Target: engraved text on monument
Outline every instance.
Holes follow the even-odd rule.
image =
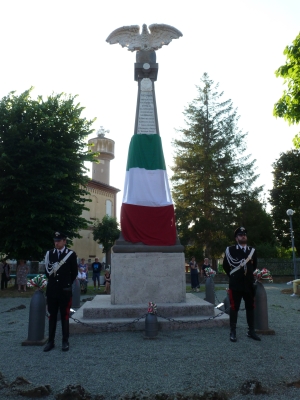
[[[138,119],[138,123],[137,134],[155,134],[157,133],[156,129],[155,118],[153,98],[153,91],[140,91],[140,99]]]

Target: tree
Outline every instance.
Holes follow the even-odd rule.
[[[277,257],[278,252],[277,248],[278,244],[274,233],[273,220],[270,214],[266,211],[265,206],[258,198],[253,197],[253,199],[249,198],[238,207],[238,225],[246,227],[247,231],[248,243],[255,247],[259,258],[273,258]]]
[[[289,209],[293,209],[295,213],[292,218],[293,227],[295,239],[295,245],[299,253],[300,245],[300,150],[292,150],[285,153],[281,153],[279,159],[273,163],[273,188],[270,192],[270,196],[269,201],[272,206],[272,210],[271,213],[274,221],[276,238],[277,237],[283,247],[287,248],[291,248],[291,235],[289,218],[285,212]]]
[[[102,252],[106,254],[106,263],[110,263],[110,250],[114,244],[115,240],[119,238],[120,232],[119,225],[116,218],[105,215],[100,223],[99,219],[95,224],[93,234],[94,240],[103,245],[103,249]]]
[[[12,92],[0,100],[0,168],[1,172],[0,181],[0,251],[10,258],[40,260],[52,243],[53,233],[58,230],[66,233],[70,239],[80,236],[76,232],[86,226],[86,220],[81,217],[85,201],[84,196],[87,192],[84,187],[89,179],[84,174],[86,170],[84,162],[93,160],[93,154],[90,150],[86,150],[84,139],[92,132],[90,128],[93,121],[89,121],[81,117],[82,107],[74,103],[75,97],[62,94],[52,95],[45,100],[40,96],[36,100],[31,99],[31,89],[17,96]]]
[[[183,245],[189,245],[203,254],[203,249],[206,256],[211,257],[218,257],[223,253],[225,248],[233,239],[233,232],[239,220],[238,209],[240,205],[250,198],[256,198],[262,188],[253,188],[253,184],[257,178],[254,172],[254,161],[249,161],[249,155],[245,155],[245,135],[237,127],[238,118],[237,113],[230,100],[222,101],[223,93],[218,93],[218,86],[213,83],[205,72],[201,80],[202,86],[197,87],[199,95],[184,111],[187,128],[179,130],[183,138],[174,140],[175,152],[172,181],[173,185],[173,198],[175,203],[178,232]]]
[[[273,114],[277,117],[283,118],[290,124],[298,124],[300,121],[300,32],[291,46],[287,46],[282,54],[286,55],[286,64],[280,67],[275,71],[276,77],[280,77],[284,78],[284,83],[287,84],[287,89],[285,89],[282,96],[274,106]],[[295,147],[300,149],[300,137],[298,133],[293,140]]]
[[[252,197],[254,198],[249,198],[238,207],[238,217],[239,225],[246,227],[247,231],[248,240],[254,247],[260,244],[267,243],[275,247],[276,243],[276,238],[274,234],[273,220],[270,214],[266,211],[265,206],[258,198]]]

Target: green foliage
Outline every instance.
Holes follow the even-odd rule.
[[[37,100],[31,99],[31,89],[17,96],[12,92],[0,100],[0,168],[1,172],[0,181],[0,250],[10,258],[42,260],[45,250],[51,246],[53,234],[56,230],[65,232],[69,238],[79,237],[77,230],[86,227],[86,221],[81,216],[84,206],[86,190],[84,188],[88,180],[85,174],[86,169],[84,165],[84,161],[91,161],[93,157],[91,151],[85,149],[85,137],[92,132],[91,127],[92,121],[88,121],[80,116],[83,108],[74,103],[75,97],[62,94],[52,95],[45,100],[39,96]]]
[[[103,250],[102,252],[107,254],[111,248],[114,244],[115,240],[119,238],[120,232],[119,225],[116,218],[105,215],[100,223],[99,219],[95,224],[93,234],[94,240],[103,245]]]
[[[245,154],[245,135],[237,128],[238,116],[230,100],[222,101],[223,93],[218,93],[218,87],[205,73],[201,81],[203,85],[198,87],[198,97],[188,105],[184,112],[187,128],[180,130],[182,138],[174,140],[175,154],[172,180],[173,184],[173,197],[176,209],[177,228],[182,244],[191,246],[192,250],[196,254],[196,248],[204,256],[216,258],[220,257],[226,247],[233,239],[233,232],[239,221],[240,206],[250,198],[256,198],[262,188],[253,188],[253,184],[257,178],[254,172],[254,161],[249,161],[249,156]]]
[[[276,258],[276,259],[281,257],[279,257],[280,251],[279,253],[279,248],[274,245],[267,242],[264,243],[262,242],[254,246],[256,250],[258,258],[269,259]],[[252,242],[250,241],[248,242],[252,244]]]
[[[295,213],[292,218],[295,241],[295,247],[300,250],[300,150],[293,150],[285,153],[282,153],[277,161],[273,163],[273,188],[270,192],[270,196],[269,200],[272,207],[271,213],[274,221],[275,231],[276,236],[283,247],[287,249],[291,248],[291,243],[290,220],[286,213],[287,209],[293,209]]]
[[[292,248],[287,249],[283,247],[277,247],[277,258],[284,259],[291,259],[293,257],[293,253]]]
[[[283,95],[274,106],[273,114],[277,117],[282,117],[290,124],[298,124],[300,121],[300,33],[299,33],[291,46],[286,46],[283,54],[286,56],[286,64],[278,68],[275,73],[276,77],[280,77],[284,78],[284,83],[287,84],[287,89],[283,91]],[[300,137],[298,133],[295,137],[293,141],[296,148],[300,148]]]
[[[271,215],[266,212],[264,204],[257,198],[252,196],[252,199],[249,195],[244,202],[237,206],[238,223],[237,225],[246,227],[248,239],[248,243],[256,248],[260,245],[269,247],[273,249],[272,251],[276,253],[276,238],[274,233],[273,222]]]

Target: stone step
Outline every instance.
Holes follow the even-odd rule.
[[[109,295],[105,296],[101,296],[96,296],[92,301],[88,301],[73,314],[70,320],[70,333],[76,333],[110,331],[143,331],[145,328],[145,316],[147,312],[147,305],[143,304],[131,305],[111,305]],[[228,326],[229,322],[229,316],[218,310],[211,304],[191,294],[186,294],[186,302],[182,303],[163,303],[157,304],[159,330],[171,330],[200,328],[218,326]]]
[[[146,313],[148,304],[122,305],[111,305],[111,295],[104,296],[98,295],[91,302],[87,302],[82,308],[83,312],[83,317],[87,319],[112,318],[137,318]],[[207,302],[191,294],[186,294],[186,302],[182,303],[157,303],[158,314],[174,318],[182,316],[209,316],[213,315],[214,305]]]
[[[83,318],[78,311],[70,318],[70,334],[94,333],[124,331],[145,331],[145,318],[141,318],[139,321],[133,322],[133,319],[129,318],[117,318],[113,319],[109,318],[105,319],[89,319]],[[228,315],[214,309],[214,315],[210,317],[209,316],[187,317],[181,317],[172,321],[158,317],[158,330],[177,330],[186,329],[207,328],[229,326],[229,319]]]

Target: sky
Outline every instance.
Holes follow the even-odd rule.
[[[106,136],[115,141],[115,158],[111,163],[110,185],[120,189],[117,202],[118,214],[122,201],[128,147],[134,128],[137,94],[137,84],[134,80],[135,54],[117,44],[109,45],[105,40],[112,31],[122,26],[161,23],[172,25],[181,31],[183,36],[156,52],[159,69],[155,90],[160,131],[169,177],[172,173],[169,167],[173,164],[174,148],[171,142],[180,135],[176,130],[184,127],[184,109],[197,95],[196,85],[200,85],[200,79],[205,71],[215,83],[219,83],[219,90],[224,92],[223,100],[231,99],[240,116],[238,127],[247,134],[247,153],[256,160],[257,185],[264,185],[265,196],[272,187],[272,163],[284,152],[293,148],[292,138],[300,130],[299,126],[290,126],[284,121],[273,116],[273,105],[281,96],[284,88],[282,79],[275,77],[274,71],[286,61],[283,51],[286,46],[291,44],[300,31],[300,0],[154,0],[146,2],[134,0],[117,0],[113,1],[95,0],[1,0],[0,5],[0,24],[1,50],[0,76],[2,81],[0,87],[0,98],[15,90],[18,95],[33,86],[32,98],[63,92],[78,96],[77,101],[85,108],[82,115],[89,119],[97,118],[93,125],[95,132],[89,138],[95,137],[100,125],[111,132]]]

